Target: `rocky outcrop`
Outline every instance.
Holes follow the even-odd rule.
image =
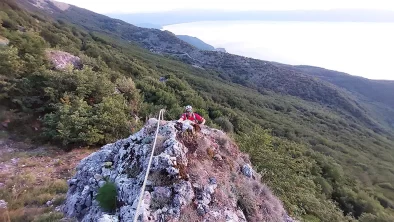
[[[70,65],[74,67],[75,68],[81,68],[82,64],[80,58],[69,53],[63,51],[53,50],[47,50],[46,52],[46,56],[47,58],[53,65],[56,70],[62,70],[66,68],[66,67]]]
[[[280,201],[274,197],[267,187],[260,183],[261,177],[253,171],[247,156],[239,152],[237,146],[221,131],[204,127],[196,134],[183,133],[176,130],[174,121],[160,123],[156,147],[143,199],[139,221],[267,221],[293,221],[287,215]],[[157,121],[156,119],[150,119],[145,126],[137,133],[129,137],[103,147],[98,151],[83,159],[77,168],[77,174],[68,181],[69,189],[63,212],[69,217],[82,221],[132,221],[136,211],[138,199],[152,148]],[[116,210],[110,213],[102,211],[96,198],[99,188],[104,185],[108,180],[116,184],[117,190]]]

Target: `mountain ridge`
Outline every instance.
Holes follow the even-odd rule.
[[[388,124],[392,126],[394,125],[394,100],[391,95],[394,95],[394,80],[371,80],[366,78],[355,76],[350,75],[346,73],[325,69],[317,67],[307,66],[293,66],[292,68],[298,69],[309,75],[313,76],[331,83],[348,91],[355,94],[363,100],[369,103],[377,103],[378,108],[373,110],[379,113],[378,116],[383,116]],[[378,104],[382,104],[389,107],[389,109],[382,107]],[[381,111],[387,109],[387,110],[383,112]]]

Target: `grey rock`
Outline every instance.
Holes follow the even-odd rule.
[[[74,185],[79,181],[76,179],[71,179],[67,181],[68,185],[69,186]]]
[[[200,216],[205,214],[206,213],[204,208],[202,204],[199,204],[197,207],[197,212]]]
[[[47,201],[46,204],[49,208],[50,207],[54,204],[53,203],[50,199],[50,201]]]
[[[147,137],[143,139],[142,142],[142,143],[147,144],[153,143],[152,142],[154,138],[152,137]]]
[[[116,216],[112,215],[104,214],[98,219],[98,222],[118,222],[119,220]]]
[[[296,220],[295,220],[288,215],[285,215],[284,218],[284,220],[282,221],[287,222],[296,222]]]
[[[252,167],[248,164],[247,164],[243,166],[242,169],[242,173],[246,176],[250,178],[254,177],[253,176],[253,171]]]
[[[173,186],[174,192],[176,193],[173,200],[173,205],[177,207],[186,205],[190,204],[195,196],[195,194],[191,184],[189,181],[183,181]]]
[[[227,210],[224,212],[226,221],[232,222],[236,222],[240,221],[236,213],[232,211],[228,210]]]
[[[104,180],[100,181],[99,180],[98,185],[100,188],[104,186],[106,182],[107,181],[102,181]]]
[[[223,160],[221,156],[218,154],[217,153],[214,157],[214,159],[218,161],[222,161]]]
[[[94,177],[95,180],[98,181],[102,180],[103,178],[103,176],[99,174],[95,174]]]
[[[194,189],[196,194],[197,212],[200,215],[204,215],[209,212],[209,204],[211,203],[212,199],[212,194],[214,194],[216,187],[217,189],[216,178],[214,181],[214,178],[210,178],[209,181],[210,183],[216,182],[213,184],[208,184],[203,187],[200,185],[195,183],[193,186]]]
[[[217,184],[217,182],[216,178],[212,177],[210,178],[209,179],[209,184]]]
[[[153,142],[157,121],[156,119],[150,119],[143,129],[126,139],[123,139],[111,144],[106,145],[96,152],[83,159],[78,166],[76,174],[72,179],[68,180],[69,189],[63,211],[68,218],[76,217],[80,221],[115,221],[112,219],[117,218],[122,221],[132,221],[136,212],[137,203],[141,188],[145,175],[150,152]],[[151,183],[150,187],[151,191],[145,191],[144,199],[141,209],[143,220],[151,218],[165,218],[165,215],[170,215],[174,218],[179,218],[181,210],[184,206],[191,203],[194,196],[194,191],[189,181],[180,180],[168,186],[162,186],[156,187]],[[181,143],[176,140],[176,131],[174,127],[174,122],[168,122],[165,125],[160,127],[159,134],[166,139],[163,143],[164,151],[153,158],[150,174],[155,172],[178,179],[179,171],[176,167],[177,162],[187,164],[187,160],[186,156],[187,150]],[[117,201],[123,203],[110,219],[103,212],[95,198],[99,188],[105,184],[105,180],[115,183],[117,190]],[[151,205],[160,207],[163,209],[151,209]]]
[[[19,158],[12,158],[11,161],[11,163],[15,165],[18,164],[19,160]]]
[[[0,200],[0,209],[7,209],[8,203],[4,200]]]
[[[56,213],[57,212],[61,212],[63,207],[64,206],[58,206],[56,207],[55,208]]]
[[[168,204],[171,200],[172,194],[172,190],[168,187],[155,187],[153,192],[152,193],[152,201],[159,205],[163,205]]]
[[[217,184],[209,184],[211,185],[207,185],[205,189],[205,193],[206,192],[211,195],[214,194],[216,187],[217,189]]]
[[[111,162],[105,162],[103,165],[104,167],[109,168],[114,164]]]

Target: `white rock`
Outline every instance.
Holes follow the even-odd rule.
[[[117,217],[113,215],[103,214],[101,218],[98,219],[98,222],[117,222],[119,221]]]
[[[8,203],[4,200],[0,200],[0,209],[7,209],[7,207]]]
[[[47,201],[46,204],[48,207],[52,206],[53,205],[52,201]]]
[[[242,169],[242,173],[246,176],[250,178],[254,177],[253,176],[253,171],[252,167],[248,164],[247,164],[243,166]]]

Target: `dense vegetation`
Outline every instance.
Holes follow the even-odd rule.
[[[354,114],[345,109],[347,105],[354,106],[353,102],[343,99],[343,106],[333,106],[332,99],[313,91],[306,93],[311,99],[307,99],[283,92],[278,93],[268,88],[263,90],[247,84],[236,84],[233,80],[214,70],[203,70],[150,52],[106,32],[94,32],[61,20],[53,20],[42,14],[32,14],[21,9],[11,1],[0,0],[0,36],[10,40],[9,46],[0,46],[0,101],[7,110],[1,114],[2,121],[10,120],[9,129],[34,139],[39,143],[49,141],[64,148],[71,148],[88,145],[95,146],[104,144],[126,136],[141,126],[134,116],[145,118],[156,114],[160,108],[166,107],[166,119],[177,119],[186,104],[196,106],[196,111],[206,117],[208,124],[233,132],[242,150],[250,153],[253,163],[263,175],[263,179],[283,201],[288,211],[294,216],[309,221],[394,221],[394,173],[393,169],[394,155],[394,139],[390,133],[370,129],[373,118],[364,113],[357,115],[358,107]],[[48,48],[69,52],[81,58],[83,69],[70,68],[61,71],[55,70],[45,54]],[[308,89],[319,90],[317,85]],[[303,88],[296,88],[297,94]],[[83,24],[90,27],[96,24]],[[287,78],[283,75],[276,78]]]
[[[381,123],[388,125],[390,127],[394,127],[394,102],[393,98],[394,92],[394,81],[372,80],[339,72],[316,67],[306,66],[297,66],[293,68],[303,71],[305,73],[329,82],[340,87],[345,89],[361,98],[369,104],[373,104],[369,108],[375,112],[375,117],[380,119]]]
[[[115,184],[110,182],[106,182],[98,191],[97,197],[96,198],[99,203],[100,207],[101,207],[105,210],[110,212],[114,212],[116,209],[116,199],[117,195],[116,186]]]

